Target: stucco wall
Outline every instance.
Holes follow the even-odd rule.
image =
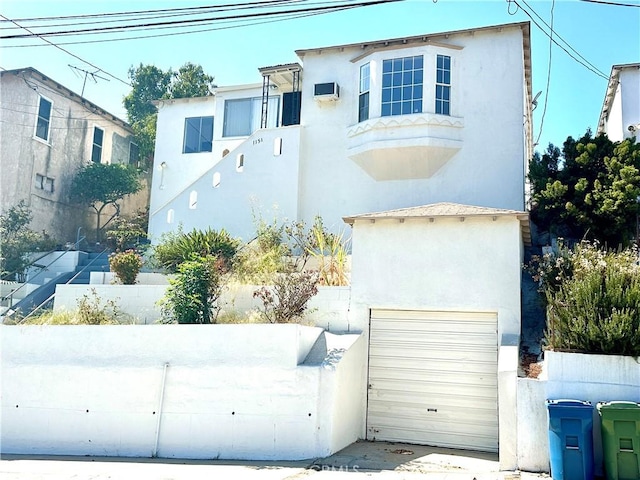
[[[0,181],[0,204],[5,208],[15,205],[21,200],[25,200],[33,214],[32,229],[39,231],[44,230],[55,239],[62,243],[75,240],[77,228],[90,226],[87,208],[74,206],[69,203],[69,193],[72,180],[78,168],[90,161],[94,126],[105,130],[101,161],[118,163],[128,160],[128,150],[125,158],[121,158],[123,149],[113,148],[112,138],[117,135],[125,143],[131,140],[131,131],[109,117],[93,112],[90,105],[83,105],[76,94],[72,100],[64,89],[57,88],[56,84],[27,73],[23,74],[25,79],[4,71],[1,77],[0,101],[3,106],[2,115],[3,127],[0,131],[0,167],[2,174]],[[49,141],[44,141],[34,136],[40,94],[52,102]],[[54,179],[54,191],[50,192],[36,186],[36,174]]]
[[[594,456],[596,464],[596,474],[602,474],[602,450],[600,420],[595,407],[598,402],[619,401],[619,400],[640,402],[640,365],[634,358],[609,355],[594,355],[545,351],[544,371],[539,380],[518,379],[518,465],[520,469],[528,471],[549,471],[548,417],[545,403],[545,399],[570,399],[590,401],[594,406]]]
[[[127,285],[111,284],[107,280],[112,274],[92,273],[92,283],[88,285],[57,285],[54,300],[54,310],[76,310],[79,299],[94,292],[103,302],[113,301],[122,312],[130,316],[135,323],[144,324],[156,323],[162,316],[159,301],[164,297],[168,284],[167,277],[158,278],[153,276],[151,282],[145,284],[145,274],[140,274],[140,285]],[[304,319],[306,323],[321,327],[332,332],[348,332],[348,318],[350,295],[350,287],[319,287],[318,294],[311,299]],[[237,312],[242,315],[261,307],[261,302],[253,296],[253,292],[260,287],[248,285],[231,285],[223,290],[220,300],[223,312]],[[105,284],[97,283],[98,277],[106,276]]]
[[[1,327],[3,393],[0,431],[2,453],[149,456],[155,452],[161,457],[249,459],[301,459],[327,455],[347,445],[355,435],[353,431],[335,432],[331,414],[336,408],[337,390],[343,387],[339,380],[341,369],[361,371],[359,356],[341,361],[358,337],[354,335],[326,338],[325,360],[308,365],[300,363],[321,333],[319,328],[294,325],[231,325],[197,326],[159,325],[155,326],[107,326]],[[351,412],[354,399],[342,398],[344,408]],[[164,398],[160,401],[165,364]]]

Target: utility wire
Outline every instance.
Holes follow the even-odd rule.
[[[150,10],[138,12],[108,13],[96,15],[83,15],[64,17],[43,17],[39,19],[13,19],[22,24],[34,21],[62,21],[63,23],[32,25],[26,25],[32,29],[38,28],[67,27],[72,26],[130,22],[134,20],[165,18],[177,17],[181,17],[226,11],[225,5],[214,7],[197,7],[200,8],[207,8],[207,11],[175,12],[175,10],[184,10],[184,9],[158,10]],[[273,0],[271,1],[247,4],[236,4],[241,6],[234,10],[242,10],[282,6],[289,5],[293,3],[307,2],[309,0]],[[136,14],[134,19],[126,18],[122,18],[104,17],[110,15],[130,16]],[[14,30],[18,28],[14,26],[9,26],[5,27],[0,27],[0,30]],[[87,17],[99,18],[99,20],[82,19]],[[0,20],[0,23],[8,23],[4,20]]]
[[[258,7],[272,4],[295,3],[307,0],[267,0],[269,1],[250,2],[216,5],[212,5],[189,7],[181,7],[166,9],[142,10],[137,11],[115,12],[111,12],[95,14],[88,14],[61,16],[38,17],[14,19],[19,22],[40,21],[65,20],[75,20],[85,18],[100,18],[112,16],[137,16],[146,14],[149,15],[155,15],[163,13],[183,12],[196,11],[193,13],[198,13],[203,10],[250,6],[254,6]]]
[[[538,135],[535,143],[536,145],[539,143],[543,130],[544,124],[548,103],[550,84],[552,65],[553,36],[554,30],[553,31],[554,18],[555,0],[552,0],[552,3],[550,13],[550,24],[549,49],[548,70],[547,79],[547,83],[544,102],[544,106],[542,114],[541,119]]]
[[[616,6],[629,7],[633,7],[640,8],[640,4],[633,4],[617,2],[608,1],[600,0],[578,0],[580,1],[588,3],[592,3],[599,4]]]
[[[116,80],[128,86],[132,86],[129,83],[104,70],[90,62],[67,50],[44,38],[39,35],[34,33],[27,28],[20,25],[15,21],[8,18],[0,13],[0,18],[2,18],[13,23],[17,26],[22,28],[30,33],[30,34],[39,38],[43,41],[60,50],[90,66],[102,72]]]
[[[529,4],[528,4],[526,0],[521,0],[534,14],[550,31],[553,36],[557,39],[561,40],[565,45],[579,57],[602,76],[608,77],[606,73],[598,69],[595,65],[590,62],[576,50],[563,38],[553,29],[553,20],[550,26]],[[523,8],[523,11],[527,12]]]
[[[177,25],[189,25],[219,21],[223,20],[246,19],[298,13],[331,11],[346,7],[352,8],[398,2],[403,0],[371,0],[373,1],[356,2],[350,2],[346,4],[278,11],[231,15],[219,17],[211,17],[200,19],[187,19],[157,22],[146,23],[122,26],[99,27],[93,28],[69,30],[63,30],[36,34],[25,28],[30,34],[17,34],[0,36],[2,40],[30,38],[34,36],[41,38],[55,36],[80,35],[114,32],[119,33],[128,30],[133,30],[159,28]]]
[[[258,25],[267,24],[296,19],[310,17],[328,13],[330,12],[324,12],[320,13],[310,13],[293,15],[281,18],[271,19],[246,23],[238,23],[242,20],[237,20],[234,22],[239,24],[217,27],[169,33],[136,36],[93,40],[62,42],[58,42],[58,45],[67,45],[90,44],[104,43],[122,41],[157,38],[202,33],[206,32],[226,30]],[[8,46],[4,48],[31,48],[46,47],[49,45],[20,45]],[[329,13],[352,9],[354,7],[343,7]]]
[[[508,0],[509,4],[513,3],[525,13],[535,25],[561,49],[574,60],[592,72],[604,79],[608,81],[609,77],[601,72],[596,68],[590,65],[589,62],[586,62],[577,57],[573,54],[566,48],[560,44],[553,38],[553,34],[548,33],[536,20],[519,2],[518,0]]]

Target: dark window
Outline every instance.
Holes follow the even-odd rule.
[[[301,97],[301,92],[287,92],[283,94],[283,105],[282,124],[283,126],[296,125],[300,125]]]
[[[423,72],[423,56],[414,56],[387,60],[383,60],[382,94],[381,111],[382,116],[401,115],[422,112]]]
[[[132,142],[130,143],[129,154],[129,164],[134,166],[138,166],[139,162],[139,149],[138,145]]]
[[[100,163],[101,161],[103,143],[104,131],[98,127],[94,127],[94,132],[93,139],[91,160],[96,163]]]
[[[49,141],[50,121],[51,117],[52,103],[43,97],[40,97],[39,102],[38,114],[35,133],[36,137],[40,138],[46,141]]]
[[[361,122],[369,118],[370,72],[370,64],[361,65],[360,70],[359,98],[358,121]]]
[[[183,149],[183,153],[212,152],[213,128],[213,116],[208,117],[191,117],[185,119],[184,142]]]
[[[436,82],[435,109],[437,114],[450,115],[450,101],[451,79],[451,59],[449,56],[437,55],[436,76]]]

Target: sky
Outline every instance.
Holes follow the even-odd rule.
[[[186,62],[201,64],[205,72],[215,77],[215,83],[220,86],[262,82],[257,68],[300,61],[295,50],[434,33],[530,20],[527,11],[543,29],[531,24],[533,95],[541,92],[534,114],[534,140],[538,143],[536,150],[543,151],[550,142],[560,146],[567,136],[579,137],[589,128],[596,130],[607,86],[612,64],[640,63],[640,8],[594,2],[602,1],[640,6],[640,0],[560,0],[552,1],[518,0],[463,1],[457,0],[405,0],[283,21],[269,21],[253,25],[217,22],[202,26],[171,30],[171,32],[206,29],[211,31],[146,39],[62,45],[67,42],[121,38],[135,35],[131,33],[66,37],[52,37],[48,40],[67,50],[71,55],[39,39],[0,39],[0,67],[6,70],[33,67],[77,93],[82,92],[85,75],[69,65],[97,74],[96,82],[87,79],[84,89],[85,97],[111,113],[127,119],[121,100],[131,89],[126,83],[129,69],[140,64],[152,64],[163,69],[177,69]],[[227,4],[232,0],[140,0],[126,2],[115,0],[69,1],[3,0],[0,4],[0,14],[24,26],[38,23],[17,20],[36,17],[97,14]],[[581,65],[558,46],[551,45],[546,24],[553,25],[554,37],[576,58],[582,57],[592,65],[589,69]],[[4,20],[0,25],[0,36],[27,32]],[[332,0],[297,0],[291,7],[331,4]],[[241,4],[249,0],[234,0]]]

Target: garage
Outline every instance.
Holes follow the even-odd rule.
[[[474,312],[385,309],[372,309],[370,315],[370,334],[366,429],[367,439],[393,441],[494,452],[498,452],[498,316],[496,312]]]

